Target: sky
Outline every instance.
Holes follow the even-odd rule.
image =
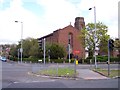
[[[22,38],[24,39],[29,37],[34,38],[39,38],[45,35],[49,34],[58,29],[63,28],[67,26],[71,23],[74,27],[75,18],[78,17],[84,17],[85,20],[85,24],[90,23],[94,23],[94,9],[90,10],[87,9],[91,8],[96,7],[96,21],[99,22],[99,21],[104,23],[104,24],[108,26],[108,34],[113,38],[117,38],[118,36],[118,4],[119,0],[0,0],[0,44],[7,44],[18,43],[19,40],[20,42],[21,36],[21,21],[23,24],[23,34]],[[20,21],[18,23],[14,22],[16,21]]]

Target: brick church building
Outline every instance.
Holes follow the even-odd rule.
[[[38,42],[42,42],[45,37],[46,42],[51,43],[49,44],[53,43],[57,43],[64,46],[65,49],[68,55],[68,43],[70,46],[70,52],[72,55],[75,51],[79,51],[79,53],[77,54],[79,58],[80,60],[80,58],[84,58],[85,56],[85,48],[82,46],[81,41],[79,37],[81,33],[81,29],[86,26],[85,25],[84,19],[83,17],[76,17],[75,20],[74,26],[71,25],[71,24],[61,29],[59,29],[50,34],[47,35],[40,38],[38,38]]]

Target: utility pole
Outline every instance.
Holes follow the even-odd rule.
[[[19,48],[18,50],[18,64],[19,62]]]
[[[14,22],[19,23],[20,22],[21,24],[21,50],[20,48],[21,55],[21,64],[22,62],[22,58],[23,54],[22,56],[23,52],[23,48],[22,45],[23,39],[22,41],[23,37],[23,22],[20,21],[16,21]]]
[[[110,74],[110,50],[109,39],[108,41],[108,63],[107,61],[108,67],[108,77]]]
[[[110,52],[114,50],[114,40],[113,39],[109,39],[108,42],[108,63],[107,61],[108,65],[108,77],[110,74]]]
[[[45,37],[44,40],[44,65],[45,63],[45,58],[46,54],[45,53],[46,50],[45,45],[46,47],[45,42]]]
[[[95,34],[94,38],[95,44],[95,52],[94,50],[95,56],[95,68],[97,68],[97,63],[96,50],[96,35],[97,37],[96,32],[96,7],[94,5],[94,17],[95,29]]]
[[[94,38],[95,48],[94,52],[95,62],[95,68],[97,68],[97,63],[96,50],[96,7],[94,5],[93,9],[94,7],[94,22],[95,28],[94,26],[95,31]],[[89,10],[92,10],[92,8],[89,8]]]

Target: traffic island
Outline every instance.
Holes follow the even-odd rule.
[[[110,75],[108,75],[108,70],[106,69],[93,69],[93,71],[98,73],[102,75],[107,77],[112,78],[118,77],[119,78],[120,77],[119,72],[120,74],[120,70],[110,70]]]
[[[55,78],[53,79],[57,78],[57,79],[61,78],[72,79],[76,79],[78,74],[78,72],[75,72],[74,69],[68,68],[57,68],[55,69],[51,68],[53,69],[49,68],[51,69],[42,70],[35,73],[33,74],[45,76],[49,76],[51,78]]]

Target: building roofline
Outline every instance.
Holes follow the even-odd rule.
[[[49,34],[42,37],[38,38],[38,40],[49,37],[49,36],[53,36],[53,34],[53,33],[58,32],[58,31],[63,30],[70,26],[76,29],[77,28],[73,27],[71,24],[67,26],[61,29],[61,28],[54,31],[52,31],[54,32]]]
[[[48,37],[53,35],[53,33],[51,33],[42,37],[38,38],[38,40]]]

